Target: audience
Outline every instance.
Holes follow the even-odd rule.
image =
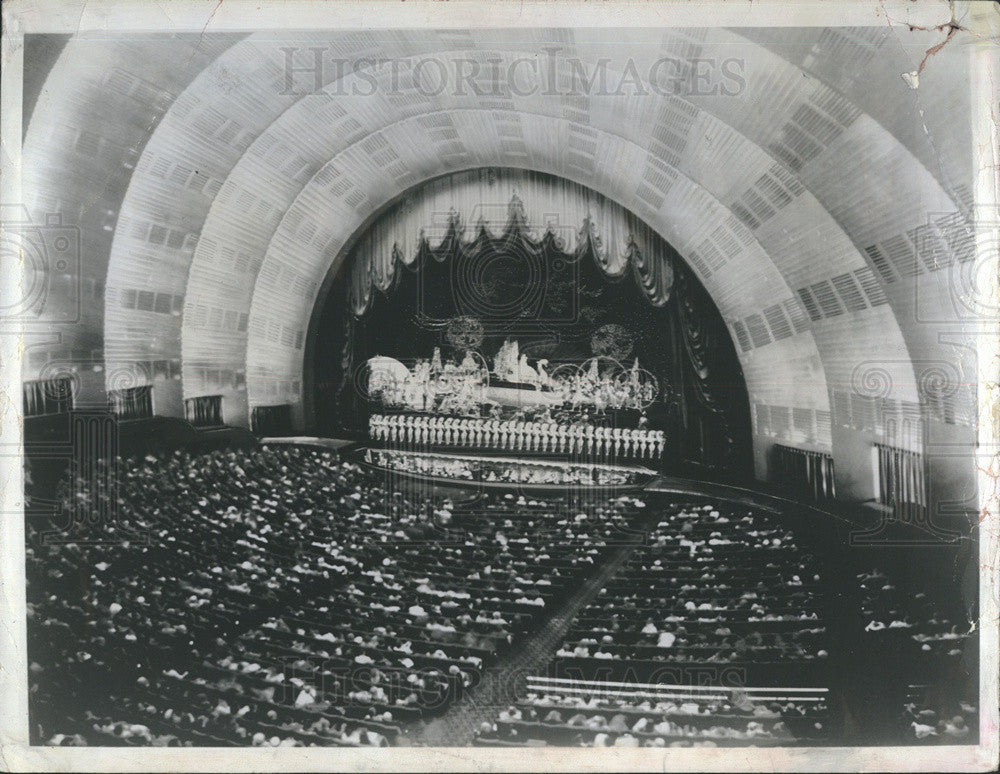
[[[594,683],[581,683],[586,689],[573,689],[574,681],[566,681],[566,688],[532,682],[530,677],[527,692],[523,701],[500,712],[496,722],[482,726],[476,743],[487,746],[507,746],[525,742],[581,746],[628,746],[659,747],[781,744],[785,745],[822,740],[828,710],[821,691],[815,696],[763,700],[753,699],[739,689],[723,691],[728,698],[699,694],[693,690],[679,695],[674,688],[659,689],[654,686],[599,687]]]
[[[968,623],[963,627],[950,621],[941,611],[939,606],[924,592],[912,593],[904,591],[891,581],[881,569],[874,568],[857,575],[862,594],[862,614],[866,622],[864,630],[868,636],[885,638],[898,632],[905,634],[903,645],[908,655],[918,652],[929,657],[952,659],[961,657],[963,644],[973,629]]]
[[[804,699],[758,705],[743,696],[740,703],[689,700],[682,702],[648,693],[643,699],[607,696],[616,679],[628,679],[632,694],[655,690],[651,684],[665,665],[722,665],[772,664],[804,668],[828,658],[827,631],[820,614],[819,578],[814,557],[798,546],[793,533],[770,522],[761,512],[690,502],[672,505],[657,513],[642,545],[635,549],[589,605],[578,614],[550,666],[549,673],[595,675],[596,685],[608,686],[598,694],[594,681],[580,679],[577,695],[527,693],[524,706],[501,713],[496,726],[480,733],[480,744],[533,740],[589,746],[720,744],[724,740],[782,743],[810,740],[823,728],[824,703]],[[787,722],[816,717],[815,721],[791,734]],[[687,715],[710,721],[692,724]]]
[[[906,591],[881,568],[875,567],[857,574],[861,592],[861,611],[864,624],[863,635],[870,651],[892,652],[892,657],[910,675],[920,675],[925,681],[932,675],[943,675],[940,680],[948,690],[929,692],[914,684],[900,714],[901,734],[908,743],[947,744],[965,743],[974,732],[977,721],[975,680],[963,674],[963,663],[968,655],[967,650],[976,644],[972,637],[974,626],[954,623],[943,611],[941,603],[924,591]]]
[[[69,483],[60,496],[65,513],[101,513],[101,521],[78,519],[63,527],[29,518],[26,528],[27,603],[32,740],[39,744],[173,746],[382,746],[396,744],[413,724],[443,711],[479,682],[483,670],[525,639],[620,547],[624,538],[635,544],[594,598],[579,611],[553,655],[548,674],[579,675],[557,687],[530,678],[518,701],[481,726],[478,745],[703,746],[817,743],[829,731],[824,689],[774,689],[773,696],[727,688],[721,695],[672,694],[656,674],[662,667],[771,668],[781,675],[812,674],[831,658],[816,558],[790,532],[753,508],[692,501],[648,508],[638,497],[531,496],[495,490],[458,504],[432,492],[412,497],[388,488],[384,472],[341,460],[329,450],[289,446],[124,460]],[[858,635],[901,655],[959,663],[970,636],[923,593],[904,594],[881,569],[859,574],[865,630]],[[976,711],[973,696],[913,691],[897,722],[905,738],[923,743],[960,743],[976,736]],[[422,474],[503,474],[502,466],[471,467],[462,459],[372,449]],[[625,674],[635,690],[614,685]],[[798,685],[792,677],[765,685]],[[600,466],[579,465],[592,477]]]
[[[75,481],[64,497],[67,510],[75,499],[113,498],[107,522],[90,526],[83,523],[57,541],[42,527],[28,523],[28,604],[34,733],[43,744],[383,745],[395,742],[401,724],[442,710],[476,680],[479,672],[495,655],[518,641],[605,555],[610,540],[636,512],[626,497],[577,513],[567,499],[534,500],[498,494],[467,508],[430,496],[417,503],[384,488],[381,476],[321,450],[280,446],[247,453],[217,452],[194,457],[184,452],[121,462],[116,493],[90,491],[85,480]]]
[[[909,744],[967,744],[975,739],[977,719],[976,701],[972,696],[958,700],[924,695],[912,697],[905,705],[900,717],[901,734]]]
[[[557,657],[655,663],[660,660],[718,663],[803,662],[828,658],[826,630],[820,615],[819,576],[813,556],[799,548],[792,533],[769,523],[761,514],[709,505],[673,505],[650,531],[645,546],[632,553],[624,566],[577,617]],[[646,665],[637,668],[640,673],[651,671]]]

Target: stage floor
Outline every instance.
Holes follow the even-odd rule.
[[[294,436],[290,437],[268,437],[260,439],[260,444],[272,446],[277,445],[298,445],[313,446],[328,449],[334,451],[338,451],[352,448],[357,446],[357,441],[341,439],[305,436]]]

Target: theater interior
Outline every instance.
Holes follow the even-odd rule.
[[[33,745],[647,747],[974,744],[979,736],[977,410],[977,273],[970,61],[965,31],[929,57],[942,31],[880,27],[375,30],[334,32],[29,35],[25,40],[21,205],[4,217],[24,224],[23,387],[29,708]]]

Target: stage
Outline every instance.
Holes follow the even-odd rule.
[[[357,441],[343,439],[308,436],[292,436],[288,437],[266,437],[260,439],[260,444],[265,446],[284,445],[298,445],[318,447],[338,452],[348,451],[357,445]]]
[[[353,457],[359,464],[384,472],[429,482],[479,488],[531,490],[543,491],[573,489],[582,490],[597,489],[606,495],[609,488],[625,491],[643,489],[656,475],[654,471],[643,467],[536,458],[426,452],[373,447],[365,447],[353,451]]]

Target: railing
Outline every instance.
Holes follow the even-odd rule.
[[[776,466],[776,482],[786,489],[789,493],[806,500],[819,501],[833,500],[836,495],[835,487],[834,464],[832,456],[824,452],[804,449],[777,444],[774,451]]]
[[[223,425],[222,408],[222,395],[207,395],[185,399],[184,404],[185,419],[194,426],[205,427],[219,426]]]
[[[878,502],[893,508],[897,516],[904,519],[908,516],[919,516],[928,506],[927,478],[923,455],[917,452],[883,444],[875,443],[877,461],[878,485]]]
[[[126,420],[153,417],[152,390],[152,385],[143,385],[136,387],[113,390],[108,393],[108,400],[110,409],[118,418]]]
[[[265,406],[254,406],[251,412],[251,429],[257,436],[278,436],[291,434],[292,428],[292,404],[280,404]]]
[[[23,416],[37,416],[64,413],[70,412],[73,408],[73,390],[72,379],[68,377],[57,377],[48,379],[25,382],[22,387],[23,403]]]
[[[669,699],[678,700],[687,699],[709,701],[731,700],[736,696],[742,695],[758,701],[826,702],[829,691],[825,687],[762,687],[695,685],[677,685],[654,683],[599,681],[528,675],[527,691],[540,694],[577,695],[620,699],[627,698],[661,700]]]

